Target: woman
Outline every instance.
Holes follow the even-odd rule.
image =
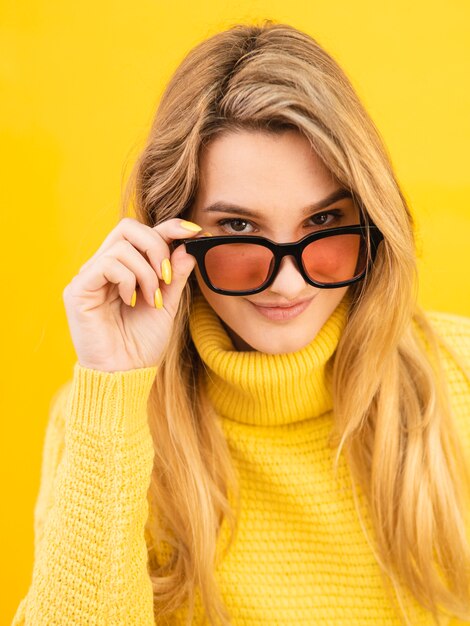
[[[200,43],[184,58],[163,95],[147,143],[135,167],[123,201],[122,219],[63,291],[64,302],[77,358],[73,375],[54,396],[45,443],[42,479],[35,512],[35,562],[30,589],[18,608],[13,624],[202,624],[204,614],[210,624],[456,624],[470,618],[469,473],[464,456],[470,451],[469,318],[421,311],[416,302],[416,267],[412,218],[379,135],[340,67],[310,36],[290,26],[267,21],[260,25],[237,25]],[[124,217],[133,197],[137,218]]]

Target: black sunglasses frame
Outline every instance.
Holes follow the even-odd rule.
[[[258,293],[270,286],[276,277],[283,257],[287,255],[295,258],[299,270],[306,282],[318,288],[330,289],[344,287],[362,280],[375,258],[378,246],[383,239],[381,231],[374,225],[362,225],[358,224],[321,230],[307,235],[296,242],[288,243],[278,243],[264,237],[255,235],[230,235],[212,236],[174,240],[169,246],[174,249],[180,245],[184,244],[187,252],[195,257],[201,274],[207,286],[213,291],[222,295],[242,296]],[[204,259],[207,252],[213,247],[229,243],[253,243],[266,247],[274,253],[274,266],[269,276],[263,284],[257,288],[243,291],[234,291],[222,289],[213,286],[206,271]],[[315,241],[332,236],[344,234],[359,234],[366,240],[370,242],[370,254],[363,272],[358,276],[348,280],[332,284],[319,283],[311,279],[304,269],[301,256],[305,247]]]

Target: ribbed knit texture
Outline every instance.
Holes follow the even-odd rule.
[[[236,351],[219,318],[201,295],[195,299],[190,324],[192,338],[206,366],[206,388],[223,426],[239,479],[241,490],[241,514],[236,541],[216,572],[223,599],[236,626],[309,624],[339,626],[381,625],[400,626],[400,621],[384,589],[380,571],[358,521],[345,462],[341,460],[336,479],[333,472],[334,454],[326,442],[332,426],[332,397],[324,376],[325,363],[333,355],[345,322],[346,300],[339,305],[308,347],[293,353],[278,355]],[[153,625],[152,590],[148,574],[145,523],[148,513],[147,494],[152,466],[153,450],[145,407],[157,368],[145,368],[107,374],[75,364],[73,379],[61,387],[53,399],[45,438],[41,482],[35,513],[35,557],[31,586],[18,608],[12,625]],[[453,405],[463,445],[470,452],[470,384],[453,358],[443,349]],[[431,313],[430,319],[462,359],[470,366],[470,319],[448,314]],[[434,624],[430,616],[405,589],[406,607],[414,626]],[[199,604],[194,623],[200,624]],[[449,626],[465,623],[450,619]],[[370,521],[366,519],[367,530],[372,533]]]
[[[332,396],[325,383],[325,364],[336,348],[345,320],[347,301],[343,300],[320,330],[314,340],[304,348],[296,352],[287,354],[268,354],[255,351],[237,352],[229,336],[205,299],[200,294],[194,300],[193,309],[194,313],[190,320],[190,331],[197,350],[210,372],[208,391],[210,399],[218,413],[238,422],[259,426],[278,426],[291,424],[320,415],[332,409]]]

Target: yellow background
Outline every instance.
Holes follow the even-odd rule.
[[[2,137],[1,163],[2,305],[3,390],[1,471],[2,479],[2,599],[0,623],[9,623],[30,582],[33,552],[33,508],[38,490],[42,447],[50,399],[56,387],[70,377],[75,359],[62,301],[62,290],[85,261],[90,257],[116,222],[122,182],[145,137],[163,87],[187,51],[200,40],[239,21],[268,18],[289,23],[310,33],[337,59],[348,74],[385,140],[394,166],[417,221],[421,276],[419,301],[427,308],[470,315],[469,270],[470,32],[470,3],[465,0],[430,1],[324,0],[257,0],[184,2],[85,0],[81,2],[6,0],[0,6],[0,121]]]

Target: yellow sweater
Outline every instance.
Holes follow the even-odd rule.
[[[297,352],[279,355],[236,351],[216,314],[202,297],[197,297],[189,324],[193,340],[207,367],[208,392],[221,420],[239,477],[242,497],[241,515],[236,542],[217,571],[222,596],[236,626],[284,625],[400,626],[400,622],[384,589],[380,572],[356,515],[344,461],[340,463],[337,479],[333,474],[333,453],[326,442],[332,423],[332,398],[324,378],[324,364],[334,352],[345,321],[346,303],[340,304],[311,343]],[[157,367],[110,373],[88,369],[75,363],[72,377],[53,396],[45,438],[40,488],[34,513],[35,551],[31,585],[16,611],[12,626],[92,625],[99,626],[153,626],[152,584],[148,575],[145,524],[148,514],[147,492],[152,468],[153,446],[147,420],[146,405]],[[443,349],[453,404],[465,448],[470,452],[470,383],[450,355]],[[431,320],[454,349],[470,364],[470,318],[440,313],[429,313]],[[405,604],[414,626],[433,625],[430,615],[408,593]],[[449,626],[464,623],[450,619]]]

